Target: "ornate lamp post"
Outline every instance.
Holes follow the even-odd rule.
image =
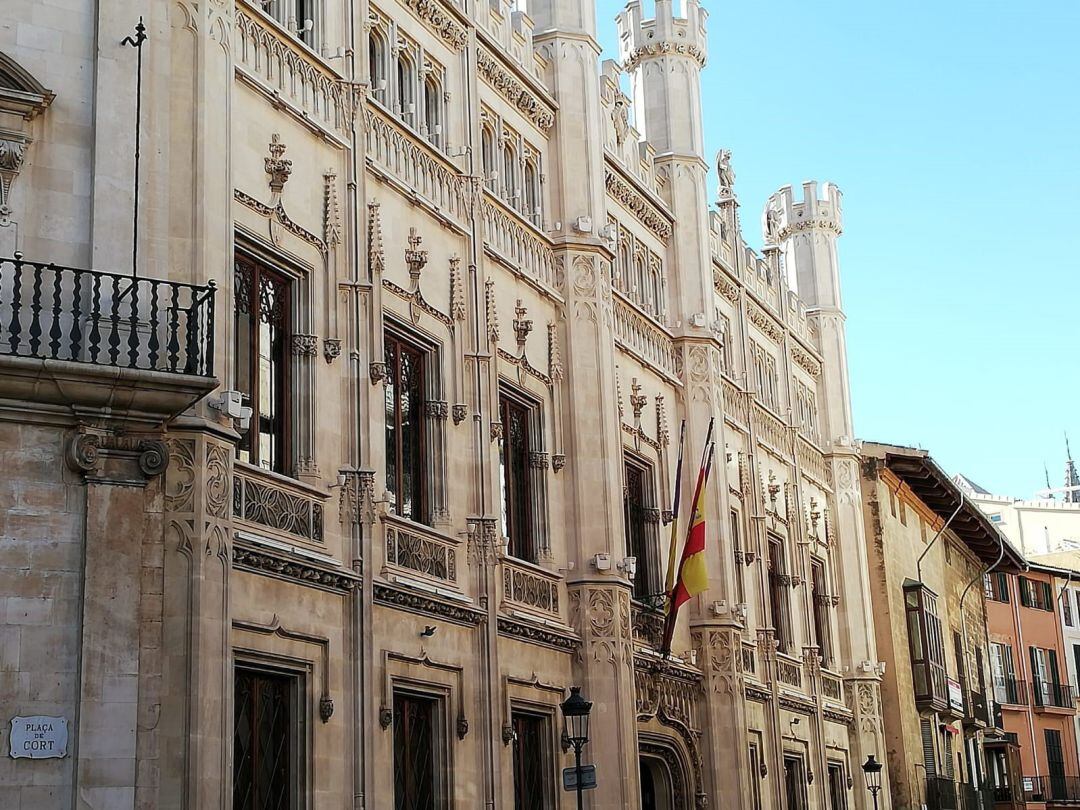
[[[588,741],[589,716],[593,703],[584,699],[580,693],[580,687],[574,686],[570,690],[570,695],[560,706],[564,719],[564,732],[565,738],[573,748],[575,753],[575,765],[577,784],[577,804],[578,810],[582,810],[583,804],[581,761],[581,750]]]
[[[875,757],[872,753],[862,767],[867,788],[871,794],[875,810],[878,808],[878,794],[881,789],[881,773],[883,766],[880,762],[876,761]]]

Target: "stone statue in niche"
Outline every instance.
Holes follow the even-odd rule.
[[[727,149],[722,149],[717,154],[716,161],[719,185],[718,197],[723,198],[729,198],[733,196],[733,191],[735,180],[735,174],[731,164],[732,152]]]

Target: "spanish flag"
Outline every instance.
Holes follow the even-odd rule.
[[[661,655],[670,655],[670,646],[679,608],[694,596],[705,591],[708,586],[707,565],[705,557],[706,539],[705,496],[715,446],[711,442],[697,480],[692,515],[674,589],[670,592]]]

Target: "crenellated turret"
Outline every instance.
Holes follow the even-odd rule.
[[[810,308],[838,309],[842,307],[836,246],[836,239],[842,231],[842,196],[838,186],[826,182],[821,188],[823,194],[819,197],[819,184],[814,181],[803,183],[803,199],[797,202],[791,185],[783,187],[769,198],[762,215],[762,229],[765,246],[778,246],[781,250],[788,284]]]
[[[708,13],[697,0],[684,0],[685,17],[675,17],[672,0],[656,0],[654,19],[643,19],[640,0],[632,0],[617,17],[621,61],[632,81],[636,123],[659,153],[673,152],[678,154],[704,156],[700,93],[700,71],[705,65],[707,54],[706,20]],[[675,61],[682,64],[677,70],[674,65]]]

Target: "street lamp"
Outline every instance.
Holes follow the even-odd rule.
[[[867,789],[871,793],[875,810],[878,808],[878,803],[877,796],[881,788],[881,772],[883,767],[881,763],[877,762],[874,755],[870,754],[866,762],[862,765]]]
[[[575,753],[575,764],[577,791],[577,804],[578,810],[582,810],[583,804],[581,760],[581,750],[588,741],[589,716],[593,703],[584,699],[580,693],[580,687],[574,686],[570,690],[570,695],[560,706],[564,719],[564,734],[566,739],[573,748]]]

